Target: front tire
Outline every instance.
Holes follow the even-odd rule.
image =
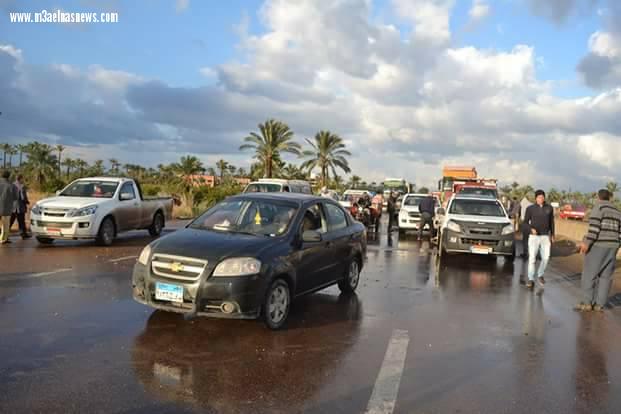
[[[289,286],[283,279],[276,279],[269,287],[265,297],[262,309],[262,313],[264,321],[267,327],[272,330],[279,330],[283,328],[287,320],[291,304],[291,296]]]
[[[99,230],[98,234],[97,239],[98,244],[105,246],[109,246],[113,243],[115,236],[116,231],[114,222],[111,217],[106,217],[101,224]]]
[[[159,212],[157,212],[154,217],[152,224],[148,229],[149,233],[152,237],[156,237],[160,236],[165,225],[165,220],[163,215]]]
[[[355,292],[359,283],[360,277],[360,264],[357,259],[353,259],[350,263],[348,267],[347,272],[344,279],[340,280],[338,283],[339,289],[344,293],[349,294]]]
[[[54,239],[38,236],[37,235],[36,240],[41,244],[46,245],[50,245],[54,243]]]

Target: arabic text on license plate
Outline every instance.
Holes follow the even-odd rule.
[[[46,229],[48,233],[60,234],[61,233],[61,229],[59,228],[53,228],[47,227]]]
[[[156,289],[155,296],[157,300],[161,300],[175,302],[183,302],[183,287],[178,285],[156,282]]]
[[[491,248],[482,246],[472,246],[471,248],[471,252],[475,254],[490,254],[491,250]]]

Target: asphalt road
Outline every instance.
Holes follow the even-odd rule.
[[[558,249],[548,273],[545,291],[529,292],[520,283],[521,264],[493,258],[458,256],[437,263],[428,243],[394,235],[390,247],[385,234],[371,243],[357,296],[342,297],[334,287],[296,302],[287,331],[270,332],[260,322],[194,319],[154,311],[131,300],[130,279],[132,266],[142,247],[151,240],[140,231],[123,237],[108,249],[88,243],[61,243],[39,248],[34,241],[18,241],[0,251],[0,413],[364,413],[621,413],[621,308],[602,314],[577,314],[570,309],[577,300],[576,279],[568,250]]]

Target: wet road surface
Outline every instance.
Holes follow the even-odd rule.
[[[34,241],[16,241],[0,253],[0,413],[298,413],[621,413],[621,308],[602,314],[579,314],[570,310],[578,298],[572,256],[554,258],[547,274],[546,291],[530,292],[519,282],[523,263],[485,257],[453,256],[437,262],[429,243],[394,234],[389,246],[386,234],[370,243],[367,261],[356,296],[340,296],[336,286],[295,303],[287,331],[270,332],[260,322],[195,319],[154,311],[131,300],[130,271],[137,256],[150,239],[140,231],[123,237],[108,249],[89,243],[62,243],[39,248]]]

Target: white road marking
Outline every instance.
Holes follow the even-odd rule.
[[[51,271],[35,273],[22,275],[18,275],[6,277],[0,277],[0,281],[8,281],[23,280],[28,279],[39,278],[69,271],[74,270],[71,268],[64,268]]]
[[[374,386],[373,392],[366,411],[367,414],[392,414],[394,410],[405,362],[409,340],[409,335],[407,330],[394,330],[391,337],[381,368]]]
[[[113,259],[108,260],[108,262],[113,263],[130,260],[139,258],[137,257],[139,256],[128,256],[124,257]]]

